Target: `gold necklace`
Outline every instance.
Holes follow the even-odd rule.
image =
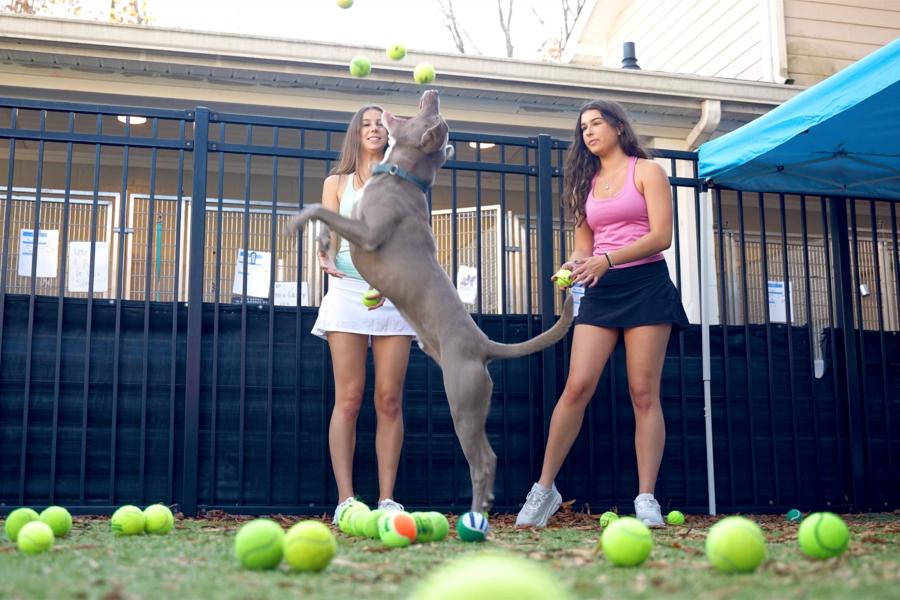
[[[613,171],[611,175],[607,176],[611,178],[611,177],[615,175],[625,167],[628,163],[626,161],[626,163],[622,165],[614,171]],[[606,192],[610,190],[610,183],[602,184],[602,180],[598,182],[600,182],[603,186],[603,188]],[[598,179],[599,180],[599,176]]]

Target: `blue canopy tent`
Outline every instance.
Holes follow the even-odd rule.
[[[900,200],[900,43],[898,39],[807,90],[745,126],[704,144],[699,147],[699,175],[706,185],[701,195],[701,206],[711,206],[708,186],[746,191],[794,193],[824,196]],[[701,210],[701,310],[709,504],[710,514],[715,514],[715,499],[711,410],[709,332],[709,295],[706,284],[710,275],[709,253],[712,233],[707,210]]]

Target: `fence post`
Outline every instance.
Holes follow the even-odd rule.
[[[195,111],[193,161],[193,188],[191,196],[188,297],[185,376],[183,489],[181,508],[184,515],[193,516],[197,515],[199,414],[201,363],[202,321],[206,205],[207,189],[207,154],[210,110],[199,106]]]
[[[835,296],[835,308],[838,329],[842,335],[843,356],[834,358],[842,358],[844,365],[844,379],[840,389],[836,391],[845,411],[849,431],[850,475],[850,497],[854,511],[863,510],[868,507],[864,439],[862,412],[865,399],[861,397],[859,354],[857,346],[855,319],[853,312],[853,287],[852,262],[847,215],[847,199],[832,197],[829,201],[830,222]]]
[[[552,327],[555,316],[555,287],[550,277],[554,271],[553,234],[553,196],[552,192],[553,174],[551,156],[553,141],[551,136],[542,133],[538,138],[538,215],[537,234],[538,256],[538,284],[541,321],[541,330],[546,331]],[[544,432],[545,441],[548,434],[550,417],[556,400],[556,347],[552,346],[542,350],[542,397]]]

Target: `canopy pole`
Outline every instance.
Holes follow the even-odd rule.
[[[711,245],[712,228],[709,219],[709,207],[711,207],[711,197],[706,185],[702,185],[700,193],[700,276],[701,284],[700,288],[702,367],[702,372],[704,395],[704,410],[709,511],[709,515],[716,515],[715,477],[711,405],[711,378],[709,297],[708,286],[710,267],[708,258]]]

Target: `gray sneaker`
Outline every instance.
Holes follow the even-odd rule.
[[[637,519],[646,525],[651,528],[664,528],[666,526],[661,514],[660,506],[652,494],[644,493],[637,496],[634,501],[635,513]]]
[[[347,498],[338,504],[335,509],[333,519],[333,524],[338,526],[341,512],[353,502],[355,501],[355,497],[352,496]]]
[[[549,519],[559,508],[562,502],[562,498],[554,483],[550,489],[543,488],[540,484],[535,483],[526,497],[526,501],[519,513],[516,522],[516,527],[528,526],[545,527]]]
[[[387,498],[379,501],[377,508],[386,511],[403,511],[405,510],[403,505],[398,503],[391,498]]]

